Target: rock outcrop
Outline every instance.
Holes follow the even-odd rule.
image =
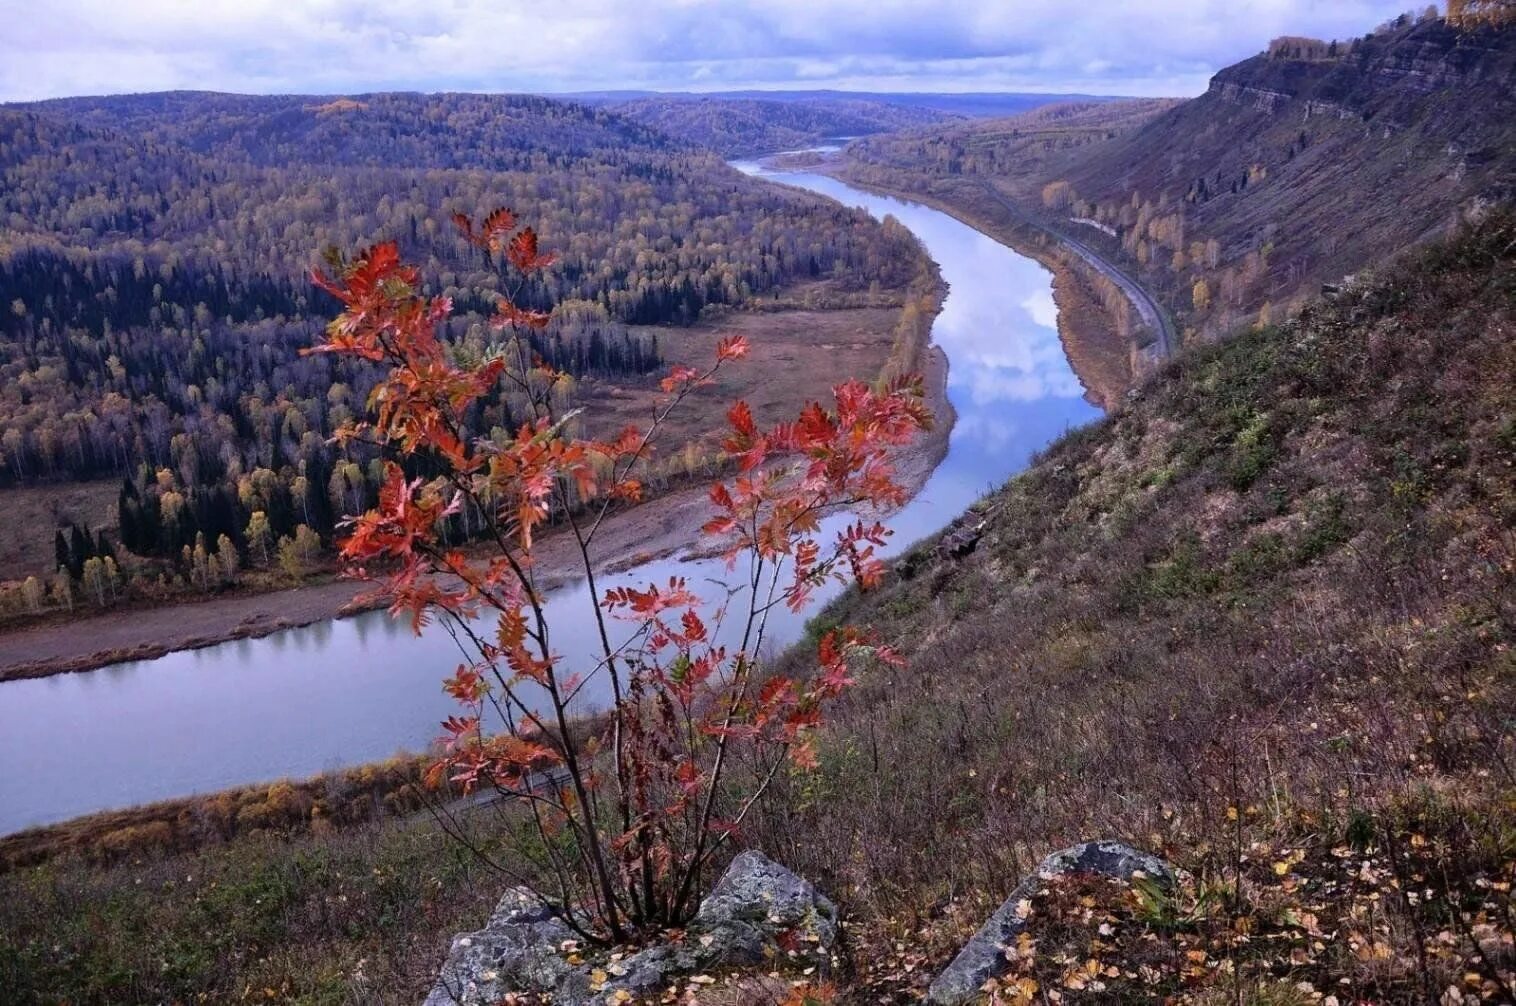
[[[941,537],[936,547],[936,553],[939,558],[953,560],[966,558],[976,550],[988,524],[987,519],[972,512],[952,525]]]
[[[484,929],[456,937],[426,1006],[488,1006],[513,993],[571,1006],[621,1001],[653,995],[682,976],[786,960],[800,970],[831,971],[838,934],[837,909],[811,884],[755,851],[737,856],[678,940],[656,944],[634,953],[589,954],[570,926],[525,889],[507,891]]]
[[[1141,874],[1164,886],[1173,885],[1173,870],[1162,860],[1118,842],[1098,841],[1080,844],[1050,855],[1040,863],[1034,873],[1023,880],[930,986],[926,1001],[943,1006],[959,1006],[977,999],[987,981],[1005,974],[1010,966],[1005,950],[1027,926],[1025,905],[1047,881],[1070,874],[1091,874],[1129,881]]]

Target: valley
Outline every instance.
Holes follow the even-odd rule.
[[[592,434],[645,416],[668,364],[709,352],[724,328],[711,319],[735,311],[729,327],[777,337],[806,328],[847,333],[848,352],[827,352],[797,380],[772,380],[794,360],[769,359],[719,391],[750,397],[765,422],[848,377],[873,379],[926,332],[900,333],[905,310],[930,315],[939,296],[926,258],[908,233],[797,192],[755,185],[708,153],[604,112],[524,97],[371,95],[345,102],[184,93],[169,96],[74,100],[0,109],[9,203],[0,281],[14,296],[0,325],[18,350],[5,361],[3,481],[21,487],[86,479],[116,482],[116,512],[107,520],[57,494],[42,525],[12,521],[0,530],[0,619],[11,625],[74,623],[88,610],[140,610],[227,592],[253,595],[331,577],[330,548],[340,518],[378,497],[374,452],[332,448],[326,438],[364,408],[374,371],[299,355],[319,335],[331,303],[308,282],[322,250],[396,236],[425,261],[425,277],[459,304],[448,335],[474,354],[492,341],[485,317],[502,292],[555,313],[530,352],[565,375],[553,391],[561,402],[591,404]],[[533,209],[533,232],[560,264],[532,288],[511,290],[500,266],[456,235],[448,213],[496,201]],[[644,479],[654,493],[706,478],[719,466],[714,445],[691,438],[650,464]],[[489,428],[511,428],[525,406],[521,393],[497,396],[479,418]],[[722,408],[711,394],[712,413],[693,408],[682,435],[709,427]],[[47,662],[89,663],[75,642],[71,656],[26,660],[33,674]],[[93,653],[123,655],[159,641],[94,647]],[[130,164],[126,186],[105,176]]]
[[[1089,246],[1156,294],[1176,323],[1175,337],[1187,343],[1206,343],[1242,326],[1285,318],[1322,289],[1375,264],[1383,247],[1404,248],[1453,231],[1468,209],[1503,199],[1512,189],[1512,83],[1516,62],[1508,32],[1466,33],[1440,20],[1406,15],[1361,38],[1300,49],[1283,43],[1215,75],[1206,93],[1188,102],[1143,101],[1059,105],[1004,119],[945,124],[860,140],[849,146],[841,176],[926,197],[1013,229],[1024,220]]]
[[[154,638],[140,630],[182,624],[181,615],[206,606],[211,627],[238,629],[250,612],[266,612],[267,638],[242,639],[51,680],[8,682],[9,704],[1,711],[6,761],[29,761],[32,771],[0,784],[7,825],[40,823],[18,815],[42,813],[51,818],[288,776],[298,777],[428,747],[449,701],[418,668],[446,659],[454,644],[442,629],[414,639],[382,611],[300,628],[276,624],[306,604],[321,617],[353,597],[354,585],[336,584],[293,593],[178,607],[121,628],[129,639]],[[956,221],[928,208],[854,191],[824,176],[780,175],[778,181],[808,187],[911,227],[938,262],[950,293],[929,329],[943,362],[928,366],[942,429],[920,445],[917,462],[901,466],[914,500],[891,519],[901,547],[937,529],[976,498],[982,486],[1015,470],[1062,431],[1097,415],[1061,352],[1048,276],[1041,268]],[[667,579],[670,574],[725,579],[721,561],[683,556],[709,505],[703,490],[691,490],[654,501],[615,519],[600,553],[614,583]],[[34,732],[75,716],[90,720],[105,708],[140,710],[116,720],[109,734],[95,729],[75,761],[30,761],[42,739]],[[177,750],[158,741],[163,723],[152,710],[163,701],[204,727]],[[88,782],[80,779],[81,766],[111,750],[133,749],[138,770]],[[368,712],[349,721],[346,734],[314,726],[361,693]],[[581,613],[586,589],[575,580],[555,594],[556,617],[573,620]],[[803,618],[776,617],[772,633],[781,645],[802,633]],[[96,644],[75,625],[51,635],[60,648]],[[549,541],[541,562],[550,571],[569,558]],[[18,634],[15,656],[36,652],[41,646]],[[580,631],[578,649],[587,654],[591,640]],[[239,695],[234,706],[224,702],[228,686]],[[285,738],[273,753],[268,744],[274,734]],[[298,707],[287,704],[291,693],[304,696]]]
[[[334,45],[310,72],[293,21],[252,49],[217,29],[184,34],[227,57],[184,89],[78,98],[91,64],[35,90],[0,72],[0,833],[0,1000],[30,1005],[147,1002],[888,1006],[1334,1006],[1516,1002],[1516,4],[1463,0],[1403,13],[1384,2],[1189,10],[1104,3],[1055,11],[954,2],[923,9],[674,4],[524,12],[495,10],[321,16],[321,30],[367,58],[363,73]],[[461,47],[463,25],[484,18],[509,50]],[[138,41],[178,84],[186,77],[165,46]],[[496,93],[507,79],[548,96]]]

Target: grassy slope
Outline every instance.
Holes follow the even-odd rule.
[[[1055,445],[1037,465],[977,506],[985,537],[966,560],[939,559],[923,544],[882,592],[843,599],[826,617],[870,624],[908,653],[907,668],[869,673],[830,733],[825,767],[757,839],[840,894],[856,914],[880,921],[879,947],[907,938],[932,964],[1044,854],[1082,839],[1118,836],[1162,851],[1206,881],[1233,883],[1240,862],[1269,868],[1287,847],[1314,864],[1355,835],[1383,870],[1395,835],[1432,858],[1426,886],[1439,891],[1416,916],[1431,935],[1459,929],[1440,915],[1451,902],[1481,895],[1471,874],[1509,885],[1516,860],[1516,669],[1511,648],[1516,622],[1516,225],[1509,217],[1279,328],[1255,331],[1178,360],[1122,412]],[[1387,892],[1378,912],[1392,958],[1326,966],[1356,997],[1403,1002],[1422,979],[1410,918]],[[1468,942],[1458,935],[1426,970],[1480,971]],[[1304,886],[1296,891],[1348,913],[1347,894]],[[1244,915],[1280,892],[1250,889]],[[944,918],[931,912],[960,897]]]
[[[1124,889],[1037,900],[1039,949],[1020,963],[1027,979],[1064,987],[1065,1001],[1171,995],[1228,1002],[1237,972],[1251,1002],[1310,1002],[1299,981],[1349,1000],[1418,1001],[1448,985],[1498,998],[1510,958],[1509,886],[1516,857],[1516,751],[1513,747],[1516,526],[1516,221],[1502,216],[1471,237],[1278,327],[1182,357],[1112,419],[1072,435],[976,509],[985,537],[967,559],[939,559],[923,544],[880,593],[846,599],[825,616],[873,623],[910,658],[904,670],[866,672],[826,737],[822,773],[789,785],[748,838],[834,892],[853,919],[859,998],[906,997],[1042,854],[1084,837],[1123,837],[1168,855],[1194,876],[1177,898],[1136,905]],[[451,928],[477,922],[502,880],[481,878],[426,824],[390,825],[329,837],[248,837],[202,851],[100,867],[62,861],[0,877],[0,984],[18,1001],[108,1002],[251,995],[292,1001],[415,1001]],[[1068,974],[1097,958],[1099,977]]]

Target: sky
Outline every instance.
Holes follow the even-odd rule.
[[[614,89],[689,90],[833,88],[878,91],[1005,91],[1186,96],[1201,93],[1214,70],[1259,52],[1281,33],[1341,39],[1364,33],[1410,6],[1401,0],[507,0],[0,0],[0,100],[177,89],[333,94],[396,89],[557,92]]]

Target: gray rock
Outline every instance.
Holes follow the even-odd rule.
[[[425,1001],[425,1006],[485,1006],[496,1002],[509,992],[554,993],[574,969],[561,955],[560,946],[576,934],[525,888],[513,888],[502,897],[484,930],[455,936],[437,983]]]
[[[1005,950],[1028,925],[1019,908],[1021,901],[1032,899],[1043,884],[1058,877],[1074,874],[1092,874],[1129,882],[1139,873],[1166,887],[1173,886],[1174,872],[1163,860],[1118,842],[1099,841],[1085,843],[1054,853],[1043,860],[1033,874],[1024,879],[930,986],[926,1001],[943,1006],[960,1006],[981,996],[983,986],[988,980],[1002,976],[1010,969]]]
[[[983,536],[987,521],[962,524],[950,530],[939,540],[936,550],[938,557],[944,559],[963,559],[974,552]]]
[[[679,942],[653,945],[618,961],[602,957],[571,965],[562,944],[576,938],[571,928],[525,889],[507,891],[484,930],[456,937],[426,1006],[487,1006],[515,991],[574,1006],[604,1002],[621,989],[641,998],[669,986],[677,976],[710,970],[768,963],[771,958],[790,959],[790,949],[796,949],[796,965],[828,970],[838,933],[836,908],[809,883],[755,851],[739,854],[704,901]],[[595,971],[603,971],[602,984],[591,983]]]
[[[699,936],[712,938],[704,943],[710,962],[705,966],[760,963],[764,958],[764,949],[783,937],[823,951],[835,946],[837,935],[837,909],[808,882],[754,850],[739,854],[701,905],[690,929]]]

